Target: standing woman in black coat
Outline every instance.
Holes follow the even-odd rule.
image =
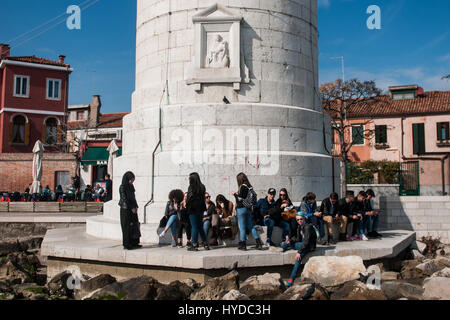
[[[139,229],[139,221],[137,212],[138,206],[135,195],[135,189],[133,185],[135,179],[135,175],[131,172],[127,172],[123,177],[121,186],[119,187],[120,199],[119,203],[120,209],[120,214],[121,224],[123,236],[123,243],[124,249],[129,250],[137,249],[143,247],[139,245],[141,235]]]
[[[202,183],[198,174],[199,173],[191,173],[189,177],[189,186],[187,198],[186,203],[186,209],[191,223],[192,229],[192,238],[193,246],[188,248],[188,251],[198,251],[198,238],[199,232],[202,239],[205,250],[210,250],[210,249],[207,243],[207,237],[202,227],[202,221],[203,215],[206,210],[205,196],[206,188]]]

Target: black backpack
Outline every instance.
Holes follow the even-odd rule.
[[[252,212],[253,212],[255,207],[256,207],[257,201],[257,195],[253,188],[249,188],[249,190],[247,194],[247,196],[242,202],[244,206]]]

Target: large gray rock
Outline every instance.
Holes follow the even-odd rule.
[[[153,278],[146,276],[140,276],[142,277],[135,278],[122,282],[115,282],[106,286],[103,288],[93,292],[90,296],[85,298],[91,300],[132,300],[136,301],[149,300],[155,300],[159,288],[163,287],[163,285]]]
[[[450,268],[450,259],[448,257],[444,257],[440,256],[436,258],[433,261],[436,266],[439,270],[441,270],[445,268]]]
[[[382,290],[370,287],[363,283],[359,281],[354,280],[346,283],[339,289],[331,295],[331,300],[387,300],[386,296]]]
[[[262,300],[273,299],[277,296],[284,291],[285,287],[280,274],[276,273],[272,274],[266,273],[268,274],[257,276],[253,276],[249,278],[241,285],[240,292],[248,296],[252,300]]]
[[[438,266],[435,264],[433,260],[428,260],[416,266],[416,269],[419,269],[423,275],[428,276],[430,276],[439,270]]]
[[[422,263],[416,260],[407,260],[402,262],[402,266],[400,274],[400,277],[403,279],[425,278],[425,274],[424,276],[422,269],[415,268]]]
[[[350,281],[360,279],[360,273],[365,273],[366,271],[362,258],[358,256],[339,257],[333,256],[321,256],[319,257],[311,257],[302,272],[301,279],[306,281],[310,280],[325,287],[334,287]]]
[[[64,297],[73,297],[74,290],[71,288],[69,288],[67,284],[68,280],[72,275],[69,271],[65,271],[61,273],[52,278],[47,285],[48,290],[51,296]]]
[[[157,289],[157,295],[154,300],[164,300],[179,301],[188,300],[190,296],[194,290],[194,288],[190,286],[183,282],[175,281],[166,286],[162,286]]]
[[[0,241],[0,256],[5,256],[9,254],[17,252],[21,252],[33,249],[37,249],[41,246],[43,239],[42,237],[28,237],[24,238],[16,239],[18,238],[10,239],[5,239]]]
[[[431,277],[435,278],[433,277],[450,277],[450,268],[447,267],[442,270],[438,271],[431,276]]]
[[[276,297],[276,300],[305,300],[303,299],[310,300],[329,300],[329,296],[326,290],[319,285],[313,284],[305,284],[301,285],[295,285]],[[305,297],[306,292],[310,293]]]
[[[250,300],[250,298],[246,295],[237,290],[232,290],[223,296],[222,300],[227,301],[243,301]]]
[[[446,277],[435,277],[429,278],[424,280],[424,292],[423,296],[425,300],[450,300],[450,278]]]
[[[398,279],[399,277],[399,273],[397,272],[382,272],[381,277],[381,281],[394,281]]]
[[[23,285],[18,285],[14,286],[14,291],[16,296],[22,298],[26,300],[49,300],[49,294],[48,289],[44,286],[40,286],[33,284],[21,284]]]
[[[82,300],[93,292],[115,282],[116,282],[116,278],[112,277],[111,275],[103,274],[86,281],[81,282],[81,289],[75,291],[75,298],[79,300]]]
[[[0,279],[0,293],[9,293],[13,292],[13,289],[12,289],[10,284],[8,280],[6,279]]]
[[[205,284],[191,294],[190,300],[221,300],[229,291],[234,290],[239,290],[239,275],[237,271],[233,271],[222,277],[219,277],[208,280]]]
[[[421,286],[403,282],[397,281],[388,281],[383,283],[382,281],[381,288],[384,293],[389,300],[397,300],[401,298],[405,298],[409,300],[423,300],[423,289]]]

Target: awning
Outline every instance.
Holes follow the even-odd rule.
[[[107,165],[108,163],[109,153],[106,147],[102,148],[98,147],[92,147],[87,149],[81,160],[82,165],[87,165],[100,166]],[[120,146],[118,156],[122,156],[122,149]]]

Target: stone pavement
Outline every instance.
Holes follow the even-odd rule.
[[[289,251],[285,253],[268,250],[263,251],[251,250],[243,252],[231,247],[219,247],[209,251],[189,252],[185,249],[173,248],[169,246],[147,245],[141,250],[125,251],[122,246],[121,242],[95,238],[86,234],[84,228],[48,230],[41,248],[41,255],[61,259],[97,261],[116,264],[125,264],[158,267],[193,269],[224,269],[229,268],[238,260],[240,268],[262,267],[292,265],[294,262],[296,251]],[[415,239],[415,233],[411,231],[385,231],[383,239],[367,241],[343,242],[333,246],[319,246],[313,255],[341,256],[357,255],[366,260],[394,257],[408,247]]]
[[[101,215],[101,213],[83,213],[78,212],[74,213],[57,213],[54,212],[50,213],[0,213],[0,223],[86,223],[86,219],[90,217]]]

